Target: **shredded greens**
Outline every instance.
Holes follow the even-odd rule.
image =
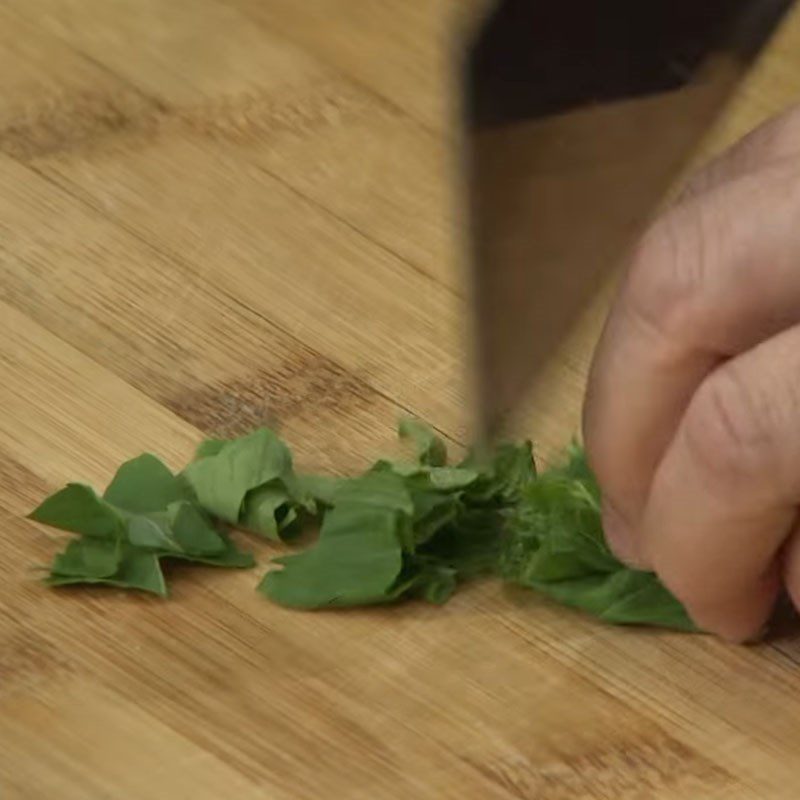
[[[236,548],[228,527],[243,529],[276,542],[287,542],[310,521],[319,525],[319,539],[306,549],[278,557],[258,585],[259,591],[280,605],[305,609],[386,604],[413,596],[437,604],[446,602],[461,584],[480,575],[494,575],[590,613],[610,623],[655,625],[682,630],[696,629],[684,610],[652,573],[634,571],[619,563],[605,544],[601,525],[599,489],[579,446],[572,447],[565,464],[537,475],[531,442],[498,445],[492,452],[472,451],[459,463],[449,464],[446,443],[431,428],[416,420],[403,420],[398,433],[416,449],[414,457],[403,461],[379,460],[361,476],[346,478],[295,473],[290,449],[266,427],[232,440],[208,439],[198,447],[194,460],[177,476],[153,455],[145,454],[122,465],[101,498],[89,487],[75,482],[48,498],[31,515],[31,519],[78,534],[52,562],[48,584],[96,583],[166,595],[167,588],[160,564],[165,558],[233,568],[254,567],[253,556]]]
[[[188,483],[180,476],[175,476],[156,456],[144,454],[121,466],[101,499],[89,486],[72,483],[46,500],[29,516],[36,521],[78,534],[54,560],[47,582],[55,586],[80,583],[96,583],[146,591],[166,597],[167,589],[160,562],[164,559],[174,559],[224,567],[253,567],[255,562],[251,554],[240,551],[197,501]]]

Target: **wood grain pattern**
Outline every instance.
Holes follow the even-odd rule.
[[[203,434],[234,434],[264,422],[278,422],[306,468],[351,472],[393,447],[395,419],[409,411],[430,420],[458,447],[465,432],[460,335],[463,309],[451,215],[447,75],[448,33],[479,6],[478,2],[415,0],[10,0],[0,7],[0,462],[0,797],[4,800],[215,800],[226,792],[242,800],[454,798],[562,800],[779,800],[800,794],[800,644],[792,637],[758,648],[731,648],[705,638],[608,628],[527,594],[484,583],[465,591],[442,609],[418,605],[344,613],[301,614],[271,606],[253,591],[256,574],[176,570],[170,602],[110,592],[45,590],[29,567],[48,561],[59,539],[23,518],[40,497],[72,478],[103,485],[119,462],[147,448],[179,466]],[[526,418],[544,456],[556,451],[576,429],[586,367],[607,298],[603,295],[552,367]],[[703,158],[790,102],[800,90],[800,14],[793,15],[703,151]]]

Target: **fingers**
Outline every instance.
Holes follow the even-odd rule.
[[[648,561],[701,627],[737,642],[755,636],[767,621],[781,583],[779,553],[795,526],[800,489],[800,327],[794,327],[723,365],[706,378],[694,396],[655,475],[642,522],[642,546]],[[795,538],[787,551],[786,567],[789,586],[797,603],[800,598],[800,557]]]
[[[794,530],[784,546],[783,557],[783,581],[795,609],[800,609],[800,523],[796,522]]]
[[[653,474],[694,392],[708,374],[726,360],[800,321],[800,186],[800,161],[784,162],[718,186],[671,209],[644,237],[609,318],[593,361],[584,410],[584,433],[589,459],[599,479],[607,506],[604,519],[610,542],[619,555],[634,564],[647,566],[636,537]]]
[[[730,182],[747,174],[800,155],[800,106],[796,106],[755,129],[729,149],[711,161],[693,176],[689,180],[678,198],[678,204]]]

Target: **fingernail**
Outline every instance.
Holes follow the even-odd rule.
[[[604,533],[608,546],[616,557],[625,564],[634,568],[643,569],[645,565],[632,530],[623,516],[618,512],[616,508],[607,502],[604,502],[602,510],[602,521]]]

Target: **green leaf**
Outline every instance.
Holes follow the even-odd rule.
[[[229,442],[231,440],[210,438],[201,442],[195,451],[194,460],[198,460],[204,458],[217,455]]]
[[[402,549],[398,537],[398,512],[386,508],[374,507],[368,503],[351,506],[337,506],[326,516],[316,545],[302,553],[277,559],[275,563],[282,565],[283,569],[268,572],[258,588],[274,601],[286,606],[305,608],[361,605],[385,601],[402,567]]]
[[[457,588],[457,574],[454,569],[421,559],[409,559],[390,593],[391,599],[399,599],[403,597],[418,597],[428,602],[440,605],[448,601]]]
[[[296,513],[291,506],[291,501],[285,488],[277,482],[257,488],[248,493],[246,497],[245,504],[240,523],[245,529],[258,533],[269,539],[276,541],[281,540],[281,531],[285,530],[296,517]]]
[[[239,550],[230,538],[225,535],[221,535],[223,549],[217,553],[204,555],[199,553],[173,552],[160,553],[161,558],[184,561],[210,566],[223,568],[242,569],[252,568],[256,563],[252,553]]]
[[[85,538],[69,541],[64,552],[55,557],[51,570],[53,574],[75,577],[84,576],[98,579],[113,575],[118,569],[121,556],[121,551],[119,541]]]
[[[113,578],[118,585],[127,588],[150,592],[163,597],[167,595],[166,583],[157,557],[153,554],[131,550],[123,560],[120,569]]]
[[[123,556],[116,572],[109,576],[85,575],[75,575],[52,573],[45,581],[52,586],[61,586],[77,584],[103,584],[121,588],[138,590],[156,594],[162,597],[167,595],[166,585],[156,554],[144,552],[130,548]]]
[[[398,429],[401,439],[410,439],[416,447],[418,464],[436,467],[444,467],[447,462],[447,449],[443,440],[435,433],[431,427],[413,418],[407,418],[400,421]]]
[[[413,522],[413,528],[414,538],[417,543],[424,543],[430,539],[445,526],[455,521],[462,508],[461,502],[458,496],[452,493],[446,493],[428,490],[411,490],[414,509]]]
[[[528,486],[535,482],[537,476],[531,441],[526,441],[519,445],[501,444],[488,453],[477,449],[471,451],[458,467],[462,468],[479,472],[479,477],[469,488],[469,500],[474,504],[489,504],[509,506],[517,502],[522,491]]]
[[[82,484],[73,483],[48,498],[30,514],[30,518],[41,523],[94,538],[113,539],[122,535],[124,531],[124,519],[113,507],[99,498],[91,487]]]
[[[175,476],[158,458],[151,454],[145,453],[123,464],[119,469],[106,490],[103,497],[105,501],[126,511],[138,514],[165,510],[169,504],[186,497],[188,489],[182,480]]]
[[[336,492],[344,479],[331,476],[305,474],[296,476],[297,487],[300,494],[311,498],[319,504],[329,507],[333,506],[334,498]]]
[[[391,472],[380,471],[369,472],[360,477],[340,481],[333,497],[334,510],[340,506],[363,506],[386,511],[398,511],[411,516],[414,511],[412,499],[405,482],[401,477]]]
[[[622,568],[614,572],[584,576],[580,578],[551,582],[531,581],[526,585],[565,605],[587,611],[602,620],[615,624],[656,626],[685,631],[697,631],[696,627],[682,606],[666,589],[654,574]]]
[[[149,516],[141,515],[132,516],[128,523],[128,539],[131,545],[138,548],[156,551],[177,551],[181,549],[173,537],[167,514],[163,513],[159,515],[154,514]]]
[[[479,479],[480,473],[475,470],[458,467],[434,467],[429,470],[428,474],[431,486],[436,489],[443,491],[449,491],[467,488]]]
[[[215,516],[232,524],[238,524],[248,492],[278,479],[293,475],[290,452],[283,442],[268,429],[262,428],[249,435],[229,441],[219,448],[215,445],[206,447],[204,451],[213,453],[189,464],[184,473],[195,492],[201,506]]]
[[[503,554],[506,542],[505,519],[502,513],[495,510],[467,508],[461,512],[455,521],[443,528],[427,542],[420,546],[417,552],[428,559],[432,559],[442,566],[455,570],[460,579],[466,579],[497,571]]]
[[[508,498],[516,499],[524,489],[535,481],[537,475],[533,453],[532,443],[527,440],[519,445],[508,444],[498,447],[495,454],[493,467],[495,479],[500,487],[500,491]]]
[[[696,630],[683,608],[652,573],[631,570],[616,559],[606,545],[602,530],[599,486],[588,468],[582,449],[572,447],[567,465],[548,471],[525,489],[509,523],[511,539],[503,555],[502,571],[507,579],[534,589],[563,604],[584,610],[608,622],[619,624],[643,624],[685,630]]]
[[[214,528],[200,509],[190,502],[183,501],[169,505],[168,512],[173,540],[182,552],[190,556],[206,556],[213,557],[226,552],[227,548],[226,542],[222,535]]]

